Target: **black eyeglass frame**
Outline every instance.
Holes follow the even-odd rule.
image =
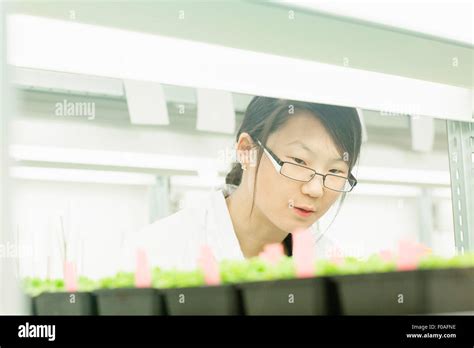
[[[271,161],[278,173],[285,177],[289,178],[289,179],[301,182],[309,182],[317,175],[323,177],[323,186],[331,190],[338,192],[351,192],[358,182],[356,178],[350,173],[350,177],[346,177],[330,173],[326,174],[322,174],[317,172],[313,169],[299,164],[286,161],[283,161],[257,139],[258,146],[261,146],[264,151],[270,157]],[[281,171],[285,162],[292,165],[301,167],[309,170],[314,173],[312,177],[308,180],[298,180],[283,174]],[[326,186],[325,181],[327,176],[334,176],[340,178],[346,179],[351,186],[350,190],[337,190]]]

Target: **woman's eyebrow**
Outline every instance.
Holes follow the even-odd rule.
[[[317,154],[313,151],[307,146],[302,142],[300,140],[296,140],[286,144],[287,145],[300,145],[302,148],[311,153],[314,155],[316,155]]]
[[[317,154],[302,142],[300,140],[296,140],[285,144],[288,145],[299,145],[305,150],[309,152],[315,156],[317,156]],[[329,159],[330,162],[345,162],[343,163],[347,162],[345,161],[340,157],[336,158]]]

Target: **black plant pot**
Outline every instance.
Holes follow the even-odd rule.
[[[426,284],[426,299],[427,311],[430,313],[448,313],[468,311],[474,311],[474,267],[468,268],[457,268],[447,269],[429,270],[423,271]]]
[[[422,314],[426,313],[425,300],[424,296],[425,292],[425,286],[422,271],[404,271],[402,272],[393,272],[335,276],[330,278],[336,285],[341,308],[341,314],[346,315],[393,315],[416,314]]]
[[[164,315],[164,302],[160,293],[157,289],[147,288],[118,288],[116,289],[103,289],[95,291],[97,298],[98,315]]]
[[[336,314],[337,308],[336,294],[333,285],[324,277],[318,277],[314,278],[267,281],[244,283],[239,285],[241,289],[242,293],[245,315],[321,315]]]
[[[55,293],[43,293],[37,296],[34,300],[34,310],[36,315],[96,315],[96,308],[95,297],[92,293],[86,292],[57,292]]]
[[[168,315],[238,315],[242,313],[240,296],[236,288],[231,285],[223,285],[221,286],[208,286],[194,287],[166,289],[161,290],[165,296]]]

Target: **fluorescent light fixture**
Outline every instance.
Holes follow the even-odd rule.
[[[121,80],[92,76],[80,75],[60,72],[23,68],[14,68],[12,75],[12,82],[17,85],[26,88],[42,89],[62,93],[91,94],[119,98],[124,96],[123,86]]]
[[[450,185],[450,176],[449,171],[429,170],[393,168],[381,167],[359,166],[355,174],[356,178],[361,181],[370,182],[393,182],[410,184],[433,185]]]
[[[132,124],[141,125],[169,125],[169,120],[165,96],[161,84],[153,82],[130,80],[127,79],[123,81],[127,102],[130,119]]]
[[[9,154],[15,160],[56,163],[111,166],[148,169],[158,169],[184,171],[196,171],[202,168],[214,168],[218,171],[227,171],[228,167],[225,163],[216,159],[201,157],[181,156],[160,154],[129,152],[94,150],[71,148],[62,148],[45,146],[27,145],[14,145],[9,146]]]
[[[63,182],[90,183],[112,184],[133,185],[152,186],[156,184],[156,176],[149,174],[123,172],[90,170],[55,168],[31,167],[25,166],[18,166],[10,168],[10,176],[17,179],[42,180],[48,181]]]
[[[250,51],[148,34],[67,21],[16,14],[7,17],[7,62],[14,66],[143,81],[150,81],[173,85],[222,90],[232,92],[331,104],[392,112],[400,112],[398,105],[409,105],[419,110],[419,115],[465,121],[471,121],[472,107],[472,93],[470,89],[379,73]],[[278,83],[274,82],[278,75]]]
[[[412,150],[416,151],[425,152],[431,152],[433,147],[434,139],[435,136],[434,119],[426,117],[422,118],[418,117],[410,117],[411,142],[412,146]]]
[[[197,90],[197,124],[196,128],[199,130],[233,134],[235,129],[235,113],[232,95],[230,92],[217,90],[203,89],[201,88]]]
[[[416,32],[467,44],[474,45],[474,33],[472,27],[474,16],[474,4],[469,0],[434,1],[430,0],[365,0],[361,1],[343,0],[311,0],[278,0],[277,3],[281,3],[293,8],[297,7],[322,13],[327,13],[333,15],[358,19],[395,28]]]
[[[124,84],[122,79],[106,77],[101,77],[79,74],[15,67],[11,67],[12,82],[17,88],[26,89],[44,90],[49,92],[64,93],[93,96],[116,98],[118,99],[125,98]],[[171,103],[178,104],[196,104],[196,90],[193,88],[171,85],[162,85],[167,104]],[[240,94],[233,94],[232,97],[235,111],[244,112],[252,97],[253,96]]]
[[[173,187],[192,187],[208,189],[209,188],[216,188],[220,186],[225,184],[225,178],[223,177],[205,178],[197,176],[177,176],[170,176],[170,185]]]
[[[406,185],[400,185],[378,184],[370,184],[364,183],[356,186],[351,194],[358,195],[380,196],[397,197],[416,197],[421,195],[422,191],[420,188]]]

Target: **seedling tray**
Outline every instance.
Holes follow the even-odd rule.
[[[95,297],[92,293],[86,292],[55,292],[53,293],[43,293],[37,296],[34,300],[34,310],[37,315],[96,315],[96,308]]]
[[[242,313],[240,296],[236,288],[231,285],[224,285],[220,286],[207,286],[179,288],[162,289],[166,300],[166,307],[169,315],[238,315]]]
[[[321,315],[334,314],[337,310],[335,305],[337,304],[334,297],[335,293],[331,288],[331,285],[325,277],[316,277],[318,278],[299,279],[281,280],[244,283],[239,285],[242,292],[245,315]]]
[[[426,299],[427,311],[430,313],[448,313],[468,311],[474,311],[474,267],[468,268],[455,268],[447,269],[427,270],[423,271],[426,284]]]
[[[115,289],[101,289],[96,291],[98,310],[98,315],[165,315],[164,302],[161,294],[157,289],[147,288],[119,288]]]
[[[416,314],[422,314],[426,312],[424,295],[425,291],[425,285],[422,271],[404,271],[402,272],[372,273],[368,274],[346,275],[331,277],[336,286],[341,307],[341,314],[346,315],[393,315]]]

